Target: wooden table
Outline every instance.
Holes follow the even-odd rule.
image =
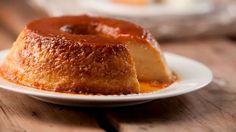
[[[214,74],[214,79],[212,83],[203,89],[195,92],[180,96],[166,99],[157,100],[141,105],[127,107],[113,108],[91,108],[69,107],[45,103],[31,98],[27,96],[0,89],[0,132],[11,131],[27,131],[34,132],[51,131],[111,131],[131,131],[135,132],[140,131],[168,131],[172,132],[207,131],[232,132],[236,131],[236,44],[235,40],[231,39],[226,36],[216,36],[218,37],[182,40],[167,42],[161,42],[161,46],[164,51],[175,53],[189,57],[199,61],[205,64],[211,68]],[[32,8],[27,1],[7,0],[2,0],[0,3],[0,49],[10,48],[17,35],[27,22],[38,17],[47,16],[38,9]]]

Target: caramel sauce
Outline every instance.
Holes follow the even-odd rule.
[[[147,93],[157,91],[165,88],[169,86],[175,82],[179,80],[179,78],[176,74],[176,73],[173,72],[172,75],[173,73],[173,77],[171,82],[166,83],[162,83],[148,82],[139,82],[140,86],[140,93]]]
[[[55,17],[51,17],[35,20],[29,23],[26,27],[26,29],[39,35],[43,37],[48,37],[52,38],[53,37],[56,39],[63,37],[64,37],[68,40],[75,41],[82,43],[86,43],[82,40],[90,41],[88,42],[94,42],[99,45],[106,44],[108,40],[103,36],[109,37],[109,39],[119,41],[125,41],[130,40],[140,42],[140,44],[145,44],[150,41],[154,41],[154,40],[150,32],[135,24],[126,21],[107,18],[99,17],[93,17],[85,15],[80,15],[82,16],[67,16]],[[155,41],[152,45],[156,45]],[[97,37],[92,37],[95,36]]]
[[[162,89],[166,87],[166,84],[157,85],[153,85],[152,83],[143,82],[140,82],[140,93],[147,93],[157,91]]]

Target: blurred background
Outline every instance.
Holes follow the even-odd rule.
[[[86,14],[112,17],[116,18],[123,19],[137,23],[150,30],[160,43],[162,49],[166,52],[174,53],[188,57],[201,62],[208,66],[212,70],[214,77],[212,83],[202,90],[197,91],[192,93],[172,98],[154,101],[146,104],[135,107],[118,108],[98,110],[93,108],[92,109],[70,108],[40,102],[19,94],[15,94],[4,90],[0,90],[0,126],[0,130],[4,131],[1,126],[8,128],[15,131],[36,131],[40,130],[51,131],[55,130],[68,131],[83,130],[87,128],[94,130],[97,126],[92,122],[94,117],[103,128],[105,124],[112,125],[118,129],[134,131],[190,131],[236,131],[235,123],[236,107],[236,4],[236,0],[0,0],[0,50],[10,48],[13,43],[20,32],[29,21],[40,18],[49,16],[72,15]]]
[[[33,19],[49,16],[72,15],[87,14],[92,15],[105,16],[128,20],[137,23],[150,30],[157,37],[159,41],[184,39],[204,37],[209,37],[226,36],[233,39],[236,35],[236,0],[68,0],[15,0],[0,0],[0,37],[3,42],[1,45],[8,43],[3,41],[13,41],[25,25],[25,24]]]

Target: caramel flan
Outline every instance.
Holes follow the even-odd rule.
[[[172,82],[172,75],[163,57],[157,42],[153,37],[150,32],[135,24],[129,22],[107,18],[82,15],[83,16],[74,16],[52,17],[35,20],[31,22],[25,27],[16,40],[1,67],[1,75],[6,79],[19,84],[45,90],[70,93],[95,94],[113,95],[114,94],[132,94],[140,92],[139,82],[153,82],[163,84]]]

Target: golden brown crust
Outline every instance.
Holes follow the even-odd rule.
[[[1,68],[2,73],[4,77],[10,80],[24,85],[52,91],[69,92],[83,93],[104,94],[122,94],[139,93],[139,86],[133,60],[132,59],[126,45],[118,41],[98,36],[80,36],[84,39],[71,39],[70,36],[75,37],[72,35],[64,36],[60,34],[53,34],[53,36],[45,36],[37,32],[33,32],[32,29],[27,26],[18,37],[4,63]],[[103,43],[99,44],[97,43],[102,41]]]

